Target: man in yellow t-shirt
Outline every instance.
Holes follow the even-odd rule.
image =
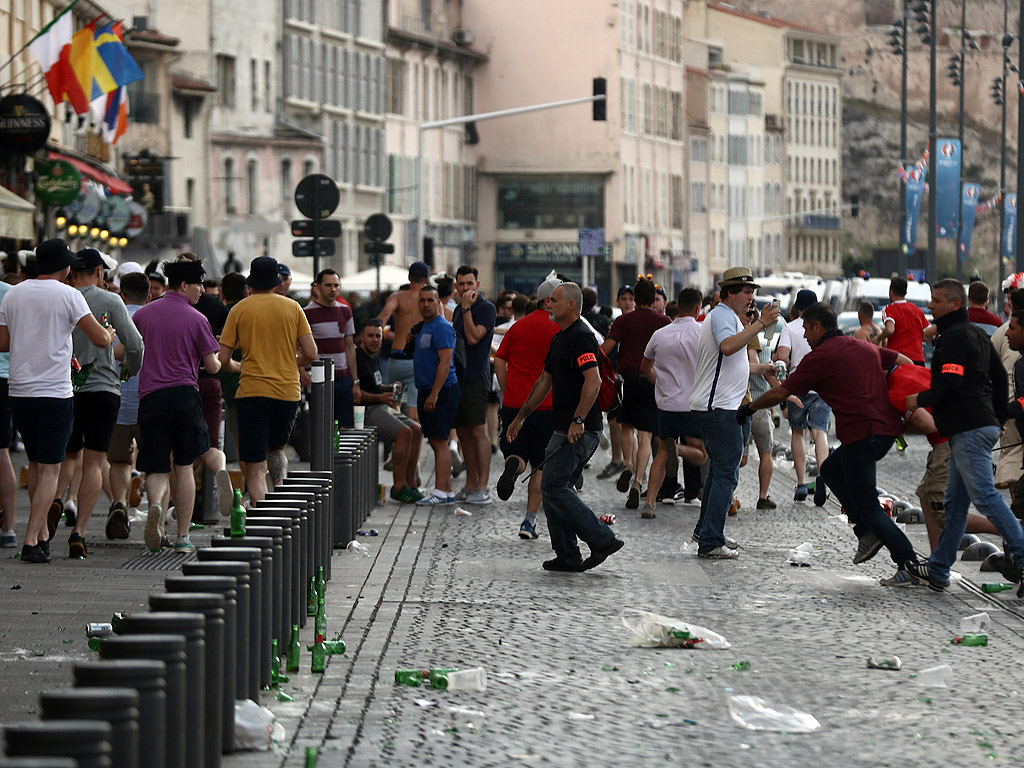
[[[251,500],[262,500],[267,494],[266,477],[269,462],[272,480],[276,486],[283,481],[287,466],[284,450],[294,425],[301,395],[299,369],[309,365],[317,356],[317,348],[306,317],[298,303],[275,293],[273,289],[281,283],[277,261],[269,256],[252,260],[247,282],[252,290],[251,295],[234,305],[228,315],[220,340],[219,356],[224,371],[241,373],[237,396],[239,458]],[[241,363],[230,358],[235,348],[242,350]]]

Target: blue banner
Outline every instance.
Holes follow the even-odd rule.
[[[924,175],[918,168],[911,168],[908,173],[908,178],[905,185],[906,216],[904,220],[901,236],[901,246],[903,253],[911,253],[915,252],[921,204],[925,185]]]
[[[958,257],[961,263],[967,261],[970,257],[972,237],[976,216],[976,211],[979,200],[980,185],[972,183],[964,183],[962,189],[960,239],[958,246]]]
[[[1006,194],[1004,197],[1004,204],[1003,257],[1010,260],[1015,260],[1016,245],[1017,221],[1017,194]]]
[[[958,139],[937,139],[936,171],[935,188],[934,192],[937,196],[937,207],[936,220],[937,234],[939,238],[955,239],[960,206],[961,186],[960,182],[961,170],[961,147]]]

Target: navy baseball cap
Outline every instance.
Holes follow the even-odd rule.
[[[419,277],[425,278],[430,276],[430,268],[425,262],[418,261],[410,265],[408,274],[410,278]]]
[[[278,274],[282,277],[288,277],[292,275],[290,267],[283,263],[278,262],[277,268]]]
[[[630,285],[626,284],[619,288],[617,294],[617,298],[620,298],[626,293],[634,294],[634,288]]]

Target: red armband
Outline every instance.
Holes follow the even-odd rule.
[[[941,371],[942,374],[951,374],[960,376],[964,376],[965,371],[964,366],[956,364],[948,363],[942,366]]]

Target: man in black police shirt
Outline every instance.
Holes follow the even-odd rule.
[[[543,371],[526,402],[508,428],[508,440],[514,441],[526,418],[543,400],[548,392],[552,391],[555,430],[547,447],[541,488],[549,532],[556,557],[543,563],[544,570],[578,572],[594,568],[625,545],[613,533],[574,492],[573,484],[598,446],[602,423],[602,417],[596,401],[601,385],[598,363],[598,348],[594,335],[580,320],[583,292],[575,283],[562,283],[551,294],[549,307],[553,319],[562,329],[552,339]],[[578,545],[577,537],[587,543],[592,553],[583,561]]]

